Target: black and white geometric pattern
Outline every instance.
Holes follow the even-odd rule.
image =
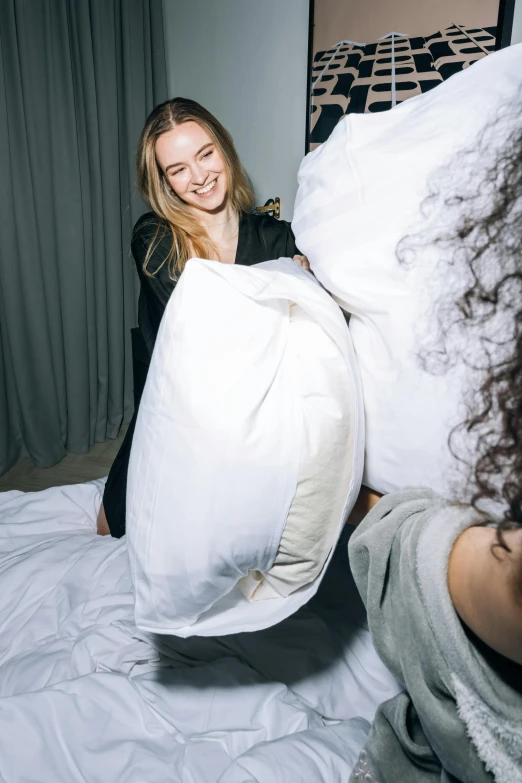
[[[446,29],[425,37],[409,37],[399,33],[392,33],[376,42],[367,44],[349,41],[343,41],[327,51],[320,51],[315,54],[312,69],[312,94],[311,98],[310,149],[325,141],[344,114],[383,111],[413,96],[429,90],[455,73],[468,67],[494,50],[496,41],[496,27],[472,28],[455,24]]]

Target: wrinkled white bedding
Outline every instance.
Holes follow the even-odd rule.
[[[180,638],[152,636],[138,632],[133,621],[133,604],[125,541],[95,536],[95,523],[103,482],[55,488],[40,493],[0,492],[0,782],[5,783],[219,783],[333,783],[346,781],[364,740],[377,705],[397,692],[397,685],[376,656],[349,572],[345,542],[339,548],[317,597],[288,620],[264,631],[217,638]]]

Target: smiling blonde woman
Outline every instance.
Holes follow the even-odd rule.
[[[289,224],[269,216],[253,214],[254,198],[253,189],[236,151],[230,134],[213,115],[195,101],[177,97],[156,107],[145,123],[137,151],[137,179],[140,193],[152,210],[141,217],[133,228],[132,251],[141,284],[138,321],[150,357],[152,353],[163,312],[188,259],[194,257],[213,259],[223,263],[250,265],[280,257],[291,257],[302,266],[309,268],[306,258],[299,253]],[[108,477],[98,521],[98,533],[121,537],[125,532],[127,470],[136,418],[136,410],[124,441]]]

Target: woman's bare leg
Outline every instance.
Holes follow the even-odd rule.
[[[97,519],[97,534],[102,536],[106,535],[110,535],[110,532],[105,513],[104,507],[102,502]]]

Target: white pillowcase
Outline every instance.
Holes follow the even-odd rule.
[[[311,276],[287,258],[247,268],[194,259],[189,262],[166,309],[159,332],[136,425],[129,468],[127,503],[127,539],[135,592],[136,624],[146,631],[184,636],[224,634],[258,629],[280,622],[312,597],[318,588],[325,565],[361,486],[363,455],[362,406],[356,364],[346,323],[338,306]]]
[[[513,100],[522,80],[522,44],[488,56],[424,95],[410,99],[388,112],[347,116],[338,125],[327,142],[306,157],[301,166],[293,225],[297,246],[308,256],[314,274],[352,316],[350,330],[361,374],[366,418],[366,457],[364,483],[379,492],[389,492],[405,486],[426,485],[450,497],[459,490],[453,484],[457,465],[446,444],[452,427],[464,419],[463,397],[470,385],[469,373],[460,368],[437,378],[421,370],[417,353],[424,336],[432,326],[433,309],[442,291],[434,285],[438,249],[430,250],[432,264],[399,265],[396,246],[403,237],[418,231],[422,224],[421,207],[434,174],[453,160],[457,151],[473,147],[482,128],[494,120],[501,106]]]

